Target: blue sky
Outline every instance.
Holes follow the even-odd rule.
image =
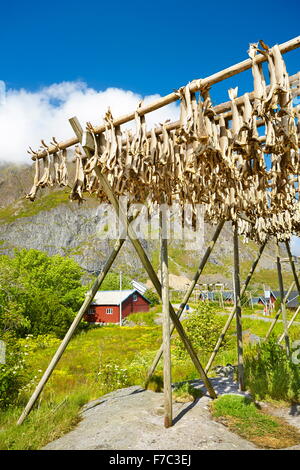
[[[155,1],[144,3],[136,1],[59,1],[43,2],[29,0],[25,1],[2,2],[0,25],[1,62],[0,79],[5,80],[7,88],[33,90],[62,81],[82,80],[95,89],[104,89],[108,87],[118,87],[146,95],[156,93],[165,94],[195,78],[203,77],[246,58],[248,44],[261,38],[271,45],[285,41],[299,34],[300,1],[291,0],[287,2],[279,1],[226,2],[176,1]],[[299,54],[293,52],[287,55],[287,64],[291,71],[298,70]],[[245,87],[250,83],[249,74],[243,80]],[[222,89],[215,99],[223,96]],[[226,90],[230,83],[226,82]]]

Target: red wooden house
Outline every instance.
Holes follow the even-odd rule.
[[[85,320],[92,323],[120,323],[120,307],[121,305],[122,319],[126,318],[129,314],[139,312],[148,312],[150,307],[150,301],[141,294],[135,289],[129,290],[102,291],[98,291],[90,307],[88,312],[84,317]]]

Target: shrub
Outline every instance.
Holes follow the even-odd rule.
[[[223,327],[222,319],[216,315],[216,311],[214,307],[203,303],[204,304],[199,305],[197,310],[189,314],[189,317],[185,320],[183,322],[185,330],[191,341],[195,351],[212,352]],[[175,347],[174,353],[179,357],[186,357],[186,351],[180,338],[177,337],[174,341]],[[227,339],[225,338],[221,347],[224,349],[227,345]]]
[[[97,379],[100,383],[100,386],[102,393],[108,393],[114,390],[122,388],[130,385],[129,374],[127,369],[120,367],[116,362],[111,360],[107,360],[100,363],[99,368],[97,372]]]
[[[274,337],[268,341],[246,348],[244,357],[245,367],[245,377],[246,385],[253,396],[259,399],[270,398],[277,400],[281,400],[296,401],[300,399],[300,366],[292,362],[287,356],[283,347],[278,345]]]
[[[0,365],[0,408],[4,408],[15,403],[17,400],[20,389],[28,380],[25,364],[24,353],[20,345],[12,334],[7,334],[2,336],[1,339],[5,344],[6,348],[5,355],[5,363]]]
[[[197,389],[187,382],[179,384],[177,384],[174,388],[174,389],[172,393],[173,399],[177,402],[184,403],[194,401],[198,398],[201,398],[203,394],[202,394],[201,390]]]
[[[150,301],[150,306],[152,307],[160,303],[160,299],[157,293],[150,289],[147,289],[143,295]]]

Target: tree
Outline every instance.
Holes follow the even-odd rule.
[[[3,331],[7,329],[12,329],[20,336],[30,333],[34,335],[52,333],[59,337],[64,335],[83,301],[86,288],[82,286],[81,279],[83,272],[79,265],[74,260],[56,255],[51,257],[44,253],[37,250],[23,250],[15,250],[14,257],[2,256],[0,264],[0,278],[1,282],[0,299],[0,327]]]
[[[103,282],[100,288],[100,290],[119,290],[120,288],[120,275],[119,273],[111,272],[112,273],[108,273]],[[122,289],[133,289],[130,278],[126,275],[122,273]]]
[[[160,299],[157,293],[150,289],[147,289],[143,295],[150,301],[150,306],[152,307],[160,303]]]

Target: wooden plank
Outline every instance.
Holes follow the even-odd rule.
[[[190,285],[178,310],[176,313],[178,319],[180,318],[192,294],[202,272],[217,241],[225,222],[226,221],[221,221],[218,225],[214,234],[208,246],[197,270]],[[147,388],[150,380],[156,368],[163,353],[163,343],[160,348],[157,352],[155,357],[148,371],[144,386]],[[175,328],[172,324],[170,331],[170,336],[171,336]]]
[[[287,329],[288,331],[293,324],[300,311],[300,305],[296,310],[292,317],[287,326]],[[282,342],[285,337],[285,333],[283,332],[278,341],[279,345]]]
[[[282,311],[282,304],[281,304],[276,315],[275,316],[272,322],[264,340],[267,341],[271,334],[279,318]],[[295,282],[293,281],[288,290],[284,298],[283,303],[285,304],[291,292],[294,288],[295,286]]]
[[[162,298],[163,328],[163,354],[164,362],[163,366],[164,388],[164,426],[167,428],[172,426],[172,391],[171,368],[170,322],[169,299],[169,281],[168,258],[168,252],[167,239],[165,235],[166,225],[165,216],[160,209],[159,217],[160,225],[160,249],[161,271]]]
[[[207,86],[212,86],[212,85],[251,68],[252,66],[252,61],[250,58],[225,69],[203,79],[191,81],[191,91],[194,92],[199,91],[200,87]],[[173,92],[149,104],[139,108],[139,114],[144,115],[174,102],[178,100],[178,96],[177,93]],[[299,36],[279,45],[279,48],[282,54],[298,48],[300,45],[300,36]],[[135,111],[118,118],[113,121],[114,125],[117,126],[127,123],[135,118]],[[77,137],[59,143],[58,146],[61,149],[65,149],[80,142]],[[260,53],[255,59],[255,63],[261,63],[266,61],[266,57]],[[105,131],[105,125],[95,127],[95,133],[99,134]],[[36,158],[43,158],[48,154],[44,151],[36,152]],[[49,154],[57,152],[57,146],[49,146],[48,150]]]
[[[236,308],[234,307],[231,313],[228,318],[226,323],[218,339],[213,351],[207,364],[205,368],[205,372],[208,373],[218,352],[227,332],[234,317],[236,313]],[[266,245],[268,241],[266,241],[260,246],[258,254],[248,274],[244,284],[241,291],[241,297],[244,295],[253,275],[254,272],[263,252]]]
[[[244,374],[243,353],[243,342],[242,329],[241,306],[241,301],[240,278],[239,252],[238,228],[237,223],[234,224],[233,239],[234,265],[234,289],[235,297],[236,323],[237,344],[238,360],[238,375],[239,387],[241,391],[245,390]]]
[[[277,240],[276,249],[276,261],[278,277],[279,286],[280,292],[281,304],[281,308],[283,323],[284,331],[284,335],[286,351],[288,356],[290,355],[290,348],[288,330],[287,318],[286,309],[286,305],[284,293],[284,288],[282,274],[281,262],[280,257],[279,247],[279,243]]]

